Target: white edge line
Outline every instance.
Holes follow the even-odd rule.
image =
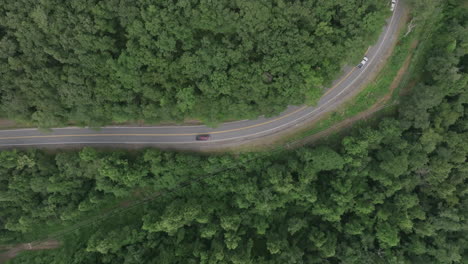
[[[331,98],[323,105],[318,107],[314,109],[310,112],[289,122],[273,128],[259,132],[247,135],[216,140],[212,140],[208,142],[204,141],[171,142],[58,142],[44,143],[7,144],[0,144],[0,146],[17,146],[40,145],[46,145],[69,144],[184,144],[203,143],[220,142],[242,138],[249,137],[273,131],[305,118],[319,110],[327,106],[326,104],[335,99],[344,92],[358,80],[361,76],[370,66],[375,56],[369,59],[369,63],[358,75],[354,80],[341,91],[332,98]],[[384,35],[382,43],[379,46],[374,54],[378,54],[380,50],[383,46],[390,30],[394,19],[397,12],[393,12],[391,19],[387,26],[387,30]],[[38,129],[21,129],[19,130],[1,130],[4,131],[15,131],[34,130]],[[57,128],[60,129],[72,129],[75,127],[68,127],[66,128]],[[202,126],[187,126],[190,127],[204,127]],[[242,122],[246,120],[242,120],[240,121],[232,121],[235,122]],[[134,127],[137,128],[146,128],[144,127]],[[146,127],[149,128],[158,128],[156,127]],[[130,127],[121,127],[124,128],[132,128]],[[170,128],[168,127],[159,127],[162,128]],[[177,127],[183,127],[181,126],[174,126]],[[120,128],[118,127],[112,127],[115,128]],[[307,110],[307,108],[303,110]]]
[[[61,144],[59,145],[72,144],[181,144],[200,143],[204,143],[200,141],[180,142],[113,142],[109,141],[111,142],[59,142],[39,143],[31,143],[11,144],[0,144],[0,147],[15,146],[24,146],[45,145],[54,145]]]
[[[232,140],[252,136],[269,132],[283,127],[295,122],[299,120],[307,117],[312,114],[316,111],[321,110],[327,106],[326,104],[323,105],[318,107],[314,109],[310,112],[296,119],[284,124],[277,127],[266,130],[259,132],[243,136],[228,138],[220,140],[213,140],[209,142],[216,142]],[[343,93],[357,81],[361,76],[370,66],[373,61],[373,58],[369,59],[369,63],[352,82],[341,91],[332,98],[325,102],[327,103],[335,99],[340,95]],[[395,16],[396,12],[394,12],[391,19],[389,23],[388,22],[387,30],[384,35],[382,43],[381,43],[377,49],[375,54],[378,54],[380,50],[383,46],[390,30]]]

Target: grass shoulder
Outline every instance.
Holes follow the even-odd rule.
[[[298,147],[335,134],[343,135],[340,130],[356,125],[356,123],[365,124],[374,122],[372,116],[382,117],[395,115],[400,96],[406,93],[408,88],[413,82],[419,78],[427,49],[430,43],[428,37],[434,29],[434,21],[437,21],[438,14],[434,13],[422,22],[415,26],[412,18],[408,15],[400,27],[399,37],[392,54],[389,58],[386,64],[374,79],[370,82],[355,96],[336,110],[328,113],[301,129],[293,132],[283,134],[281,137],[276,139],[274,144],[260,144],[264,149],[289,148]],[[240,147],[233,151],[251,151],[253,147]],[[258,151],[258,145],[254,147]]]

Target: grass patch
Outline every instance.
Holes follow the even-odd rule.
[[[107,215],[108,213],[113,212],[124,202],[139,199],[136,197],[128,197],[124,198],[106,198],[97,206],[89,211],[83,212],[75,211],[81,214],[72,220],[63,220],[59,218],[55,218],[43,224],[32,226],[31,231],[18,235],[15,240],[9,243],[21,243],[42,240],[57,236],[61,236],[61,234],[69,232],[79,226],[88,225],[101,221],[101,218]]]
[[[398,102],[400,93],[414,80],[418,78],[420,72],[423,67],[424,57],[430,45],[427,40],[433,29],[433,21],[438,20],[433,17],[426,19],[426,25],[421,26],[405,37],[406,32],[402,32],[393,53],[388,62],[380,72],[372,83],[368,84],[365,88],[350,101],[346,103],[337,110],[327,114],[314,124],[312,128],[298,133],[284,142],[291,144],[318,133],[326,130],[343,121],[367,110],[376,104],[386,96],[391,95],[388,100],[384,100],[382,110],[373,114],[380,118],[397,114],[397,107],[395,106]],[[411,56],[408,67],[402,76],[397,86],[390,90],[389,95],[389,89],[397,76],[400,69],[404,66],[405,62]],[[358,121],[355,125],[363,123],[369,125],[368,121]],[[341,135],[341,133],[334,133],[331,135]]]
[[[410,47],[414,37],[407,37],[400,40],[395,49],[394,55],[392,55],[388,63],[384,67],[381,72],[373,82],[368,85],[357,95],[349,102],[320,120],[312,129],[304,132],[295,137],[294,139],[299,139],[319,132],[329,128],[333,125],[368,109],[375,104],[388,93],[389,88],[408,55],[410,55],[412,51]],[[388,104],[394,103],[395,98],[387,103]]]
[[[99,221],[94,221],[89,224],[81,226],[65,231],[58,235],[49,236],[47,239],[52,238],[60,240],[62,246],[54,249],[27,251],[22,251],[18,256],[18,258],[14,258],[7,263],[25,263],[22,261],[26,261],[29,263],[37,263],[39,260],[44,261],[50,260],[50,256],[54,255],[56,259],[62,260],[65,263],[69,263],[75,256],[72,255],[73,252],[77,252],[83,248],[86,248],[90,237],[99,232],[102,233],[109,233],[118,229],[123,226],[128,226],[135,229],[140,228],[145,210],[141,207],[135,207],[130,209],[112,216],[112,217],[100,219]]]
[[[363,115],[366,120],[360,120],[352,121],[353,127],[359,127],[362,125],[371,125],[386,116],[393,116],[398,113],[397,108],[400,94],[419,78],[421,70],[424,68],[424,58],[427,51],[431,44],[428,40],[435,28],[435,24],[438,16],[437,12],[433,12],[431,16],[427,17],[424,21],[419,21],[418,24],[411,33],[406,36],[406,28],[409,23],[409,19],[403,26],[396,45],[392,54],[385,65],[373,81],[362,90],[353,98],[334,111],[326,114],[319,119],[303,129],[298,131],[289,133],[277,138],[275,143],[263,144],[252,146],[236,147],[231,150],[233,152],[257,152],[262,150],[271,151],[277,151],[282,148],[289,149],[302,145],[309,138],[330,128],[331,133],[326,132],[322,133],[328,138],[338,138],[351,131],[350,129],[343,129],[338,124],[369,111],[372,116]],[[334,125],[338,129],[331,129]]]
[[[345,129],[341,129],[332,132],[321,138],[319,144],[328,146],[334,148],[340,147],[342,143],[342,139],[346,136],[351,136],[359,133],[362,129],[372,127],[376,127],[384,117],[393,116],[398,113],[398,105],[390,105],[384,108],[380,111],[374,113],[367,118],[358,120],[354,122],[351,128]]]

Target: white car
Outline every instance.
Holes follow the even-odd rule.
[[[365,56],[361,62],[359,63],[357,67],[360,68],[361,68],[367,63],[369,59]]]
[[[391,6],[390,10],[393,12],[395,8],[396,4],[396,0],[392,0],[391,2]]]

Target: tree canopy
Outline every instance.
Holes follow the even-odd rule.
[[[155,0],[77,0],[71,1],[49,0],[3,0],[0,9],[0,108],[3,116],[36,124],[45,127],[58,126],[72,122],[83,125],[95,125],[132,120],[143,120],[151,122],[197,118],[210,122],[217,122],[228,119],[257,117],[262,114],[271,115],[285,109],[287,105],[315,101],[321,94],[322,86],[334,77],[344,62],[369,43],[370,37],[381,30],[385,17],[389,14],[385,2],[378,0],[296,1],[280,0],[189,0],[177,1]]]
[[[468,262],[468,79],[467,39],[468,12],[452,1],[444,5],[436,28],[431,29],[425,53],[421,79],[403,99],[398,116],[382,120],[374,127],[366,127],[344,138],[336,148],[325,146],[306,147],[288,152],[209,156],[164,152],[152,149],[134,153],[119,151],[108,152],[87,148],[80,151],[51,153],[36,150],[26,151],[0,151],[0,243],[4,244],[23,239],[33,232],[59,224],[81,222],[94,212],[99,217],[110,210],[109,203],[118,199],[118,208],[126,208],[128,199],[142,199],[159,195],[155,199],[101,221],[93,222],[63,236],[64,247],[51,251],[29,252],[14,259],[10,263],[126,263],[190,263],[282,264],[287,263],[377,263],[439,264]]]

